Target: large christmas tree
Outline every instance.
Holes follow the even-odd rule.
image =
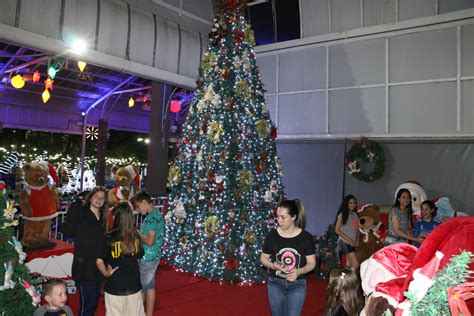
[[[264,280],[264,272],[259,260],[263,239],[275,224],[274,213],[277,203],[284,195],[281,181],[282,169],[276,150],[276,130],[265,104],[264,90],[256,64],[253,46],[255,42],[253,31],[243,15],[246,5],[229,0],[224,9],[218,14],[210,33],[210,44],[202,59],[196,93],[191,105],[185,124],[185,131],[180,142],[178,156],[169,173],[170,199],[170,210],[166,216],[167,229],[166,233],[165,252],[168,261],[180,269],[215,280],[243,281],[258,282]]]
[[[21,245],[14,236],[14,226],[18,225],[18,219],[16,214],[16,210],[13,206],[13,201],[7,201],[5,193],[5,184],[0,181],[0,315],[33,315],[35,307],[39,302],[39,297],[35,292],[35,288],[30,284],[31,280],[28,269],[24,264],[24,261],[26,256],[22,249]]]

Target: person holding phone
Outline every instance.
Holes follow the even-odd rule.
[[[316,261],[314,243],[311,234],[304,230],[306,220],[302,203],[298,200],[285,200],[280,203],[277,209],[278,224],[278,228],[269,232],[264,242],[260,259],[262,264],[269,269],[267,287],[268,297],[272,315],[283,316],[300,315],[302,310],[306,295],[306,282],[305,275],[314,269]]]

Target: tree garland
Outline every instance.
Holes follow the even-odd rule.
[[[436,274],[436,277],[433,284],[429,289],[426,295],[419,300],[416,299],[416,295],[410,290],[404,294],[410,299],[411,304],[409,311],[409,316],[426,316],[447,315],[451,315],[448,299],[448,290],[465,282],[470,278],[473,272],[468,268],[473,259],[473,253],[464,250],[458,255],[452,257],[449,264]]]
[[[349,173],[357,179],[362,181],[369,182],[376,180],[382,176],[385,168],[385,159],[384,152],[381,146],[374,141],[371,141],[366,138],[363,138],[359,141],[355,142],[349,151],[346,157],[346,167]],[[372,173],[366,173],[361,171],[361,163],[374,163],[374,167]]]

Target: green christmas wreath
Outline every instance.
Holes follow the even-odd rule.
[[[346,167],[349,173],[350,174],[359,180],[369,182],[376,180],[382,176],[385,168],[385,159],[384,152],[381,146],[374,141],[371,141],[366,138],[364,138],[359,141],[355,142],[349,151],[346,157]],[[373,163],[374,167],[372,173],[366,173],[361,171],[361,163]]]

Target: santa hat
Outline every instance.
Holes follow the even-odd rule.
[[[0,181],[0,192],[4,194],[5,194],[6,190],[6,185],[4,181]]]
[[[365,208],[373,204],[366,204],[360,207],[357,207],[357,211],[358,213],[362,212]]]
[[[409,270],[415,255],[418,249],[414,246],[404,243],[396,243],[385,247],[376,252],[368,259],[363,262],[360,267],[361,282],[364,293],[368,295],[374,291],[378,283],[388,281],[396,278],[405,277]]]
[[[126,167],[130,173],[131,177],[132,177],[136,188],[138,189],[140,186],[140,176],[138,171],[135,166],[129,165]]]
[[[46,161],[41,161],[37,163],[39,164],[45,169],[48,174],[52,178],[54,182],[56,187],[59,187],[60,181],[59,183],[59,178],[57,174],[57,172],[53,164],[50,163]]]
[[[436,273],[438,270],[441,260],[444,256],[444,254],[437,250],[435,256],[427,263],[422,267],[415,270],[413,274],[413,278],[409,286],[408,291],[412,294],[415,301],[420,301],[424,297],[431,286],[433,285]],[[409,316],[410,314],[411,303],[409,299],[405,299],[404,301],[399,304],[396,312],[396,316]]]
[[[437,251],[431,260],[422,267],[415,270],[413,274],[413,279],[410,283],[408,290],[412,292],[417,300],[422,299],[426,294],[429,288],[433,285],[436,273],[438,270],[441,261],[444,256],[443,252]]]
[[[404,277],[397,278],[384,282],[378,283],[372,295],[374,297],[383,297],[387,300],[389,304],[395,308],[404,300],[403,283],[404,285]]]
[[[410,192],[412,191],[416,191],[421,193],[423,199],[426,200],[427,198],[426,192],[424,188],[418,181],[414,180],[409,180],[399,185],[399,186],[395,192],[395,199],[400,189],[404,188],[409,190]],[[420,203],[422,202],[424,201],[420,201]]]

